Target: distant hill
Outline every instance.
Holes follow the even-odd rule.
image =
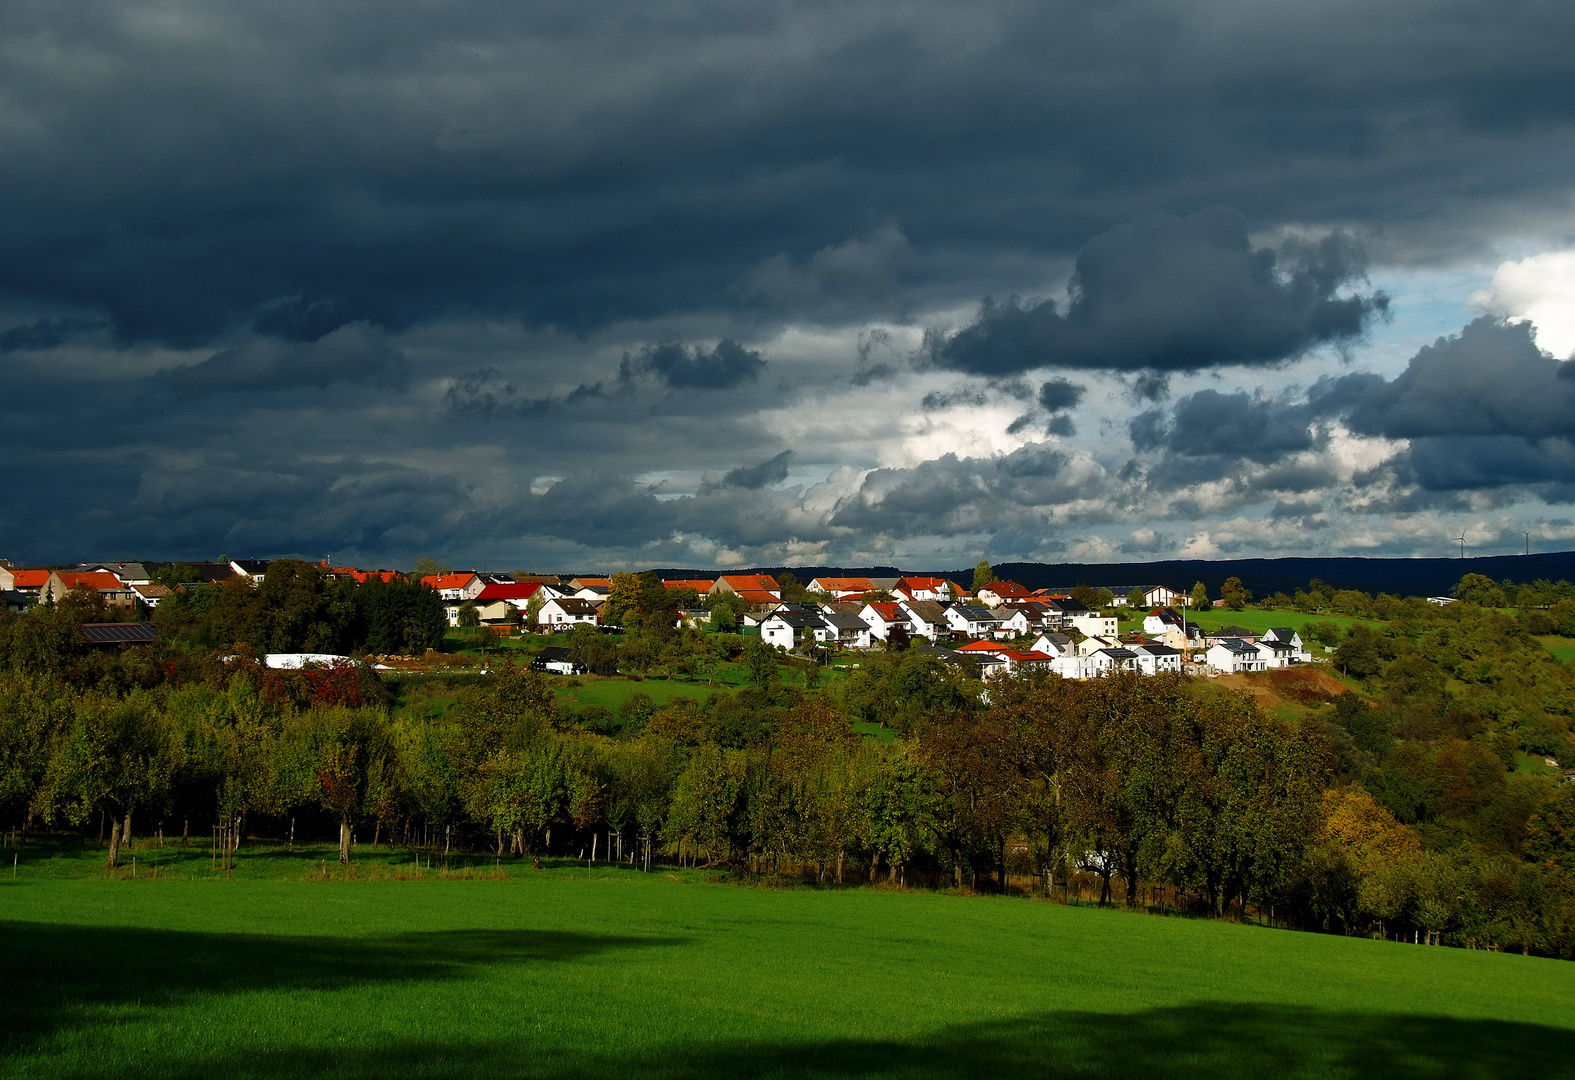
[[[1497,580],[1575,580],[1575,551],[1543,554],[1449,558],[1294,557],[1221,560],[1172,560],[1126,563],[1005,563],[994,565],[996,575],[1034,589],[1090,585],[1095,587],[1162,584],[1188,591],[1200,579],[1215,597],[1226,579],[1236,575],[1257,597],[1280,591],[1292,593],[1316,577],[1337,588],[1422,596],[1448,594],[1465,573],[1480,573]],[[759,567],[726,572],[779,574],[788,569],[803,583],[816,576],[856,576],[889,577],[905,573],[944,576],[968,586],[974,570],[935,570],[912,567],[812,567]],[[657,571],[665,577],[715,577],[720,572],[674,569]]]

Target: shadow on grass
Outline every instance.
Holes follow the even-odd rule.
[[[1225,1078],[1338,1077],[1359,1080],[1430,1080],[1441,1077],[1566,1077],[1575,1075],[1575,1034],[1518,1023],[1208,1004],[1128,1014],[1061,1013],[950,1028],[910,1041],[872,1040],[644,1047],[618,1055],[531,1044],[525,1036],[513,1043],[456,1041],[388,1046],[374,1052],[303,1048],[264,1054],[137,1061],[167,1078],[398,1077],[402,1080],[454,1080],[498,1076],[585,1080],[613,1076],[635,1080],[707,1080],[714,1077],[807,1080],[835,1077],[870,1077],[917,1080],[1018,1077],[1062,1077],[1218,1080]],[[109,1078],[125,1067],[95,1060],[80,1076]],[[616,1045],[619,1033],[608,1031],[605,1042]]]
[[[461,930],[403,933],[365,938],[232,934],[0,921],[0,1057],[10,1056],[57,1030],[88,1023],[92,1008],[130,1004],[143,1008],[171,1007],[200,998],[256,991],[331,991],[374,982],[460,980],[479,967],[565,962],[611,950],[682,944],[682,938],[621,936],[525,930]]]

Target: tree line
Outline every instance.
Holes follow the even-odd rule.
[[[1100,902],[1144,905],[1156,896],[1204,914],[1263,913],[1281,925],[1571,956],[1575,948],[1575,788],[1541,765],[1545,757],[1568,763],[1575,680],[1533,635],[1527,617],[1466,602],[1447,608],[1407,602],[1385,624],[1337,629],[1333,660],[1359,692],[1336,691],[1301,672],[1274,673],[1274,687],[1303,706],[1279,716],[1209,682],[1178,677],[1062,681],[1044,672],[984,684],[920,651],[875,652],[829,687],[783,686],[776,660],[758,641],[632,623],[623,643],[578,630],[580,645],[684,650],[719,641],[752,672],[749,685],[659,707],[639,694],[618,711],[565,705],[551,680],[518,664],[443,682],[448,709],[392,708],[400,688],[358,663],[288,673],[266,669],[246,641],[207,648],[177,640],[112,654],[85,651],[60,621],[38,612],[0,617],[0,814],[21,827],[103,832],[111,861],[132,830],[207,828],[220,821],[237,837],[337,836],[346,860],[353,841],[441,842],[453,849],[524,860],[611,849],[643,866],[658,859],[836,880],[1000,890],[1027,882],[1049,895],[1091,881]],[[253,626],[313,626],[275,611]]]

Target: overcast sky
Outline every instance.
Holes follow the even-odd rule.
[[[1575,339],[1575,9],[1556,4],[1420,3],[523,3],[12,3],[0,15],[0,554],[17,561],[288,555],[403,566],[426,554],[459,565],[553,569],[820,563],[963,567],[982,557],[1055,561],[1310,554],[1449,555],[1461,534],[1481,554],[1575,548]]]

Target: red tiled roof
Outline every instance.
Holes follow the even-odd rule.
[[[930,577],[915,576],[899,578],[896,588],[927,590],[932,591],[944,591],[952,587],[947,579],[939,577]]]
[[[112,573],[105,571],[76,572],[72,571],[59,571],[58,575],[63,584],[69,589],[80,588],[87,588],[99,591],[119,591],[125,588],[124,584]]]
[[[775,603],[779,602],[779,598],[776,594],[762,590],[748,589],[735,589],[736,594],[752,605]]]
[[[13,571],[14,587],[19,589],[26,588],[41,588],[47,581],[51,572],[43,569],[27,569]]]
[[[496,583],[487,585],[476,597],[478,604],[500,600],[528,600],[543,587],[540,582],[527,582],[523,583]]]
[[[905,621],[905,618],[896,602],[872,602],[866,606],[874,609],[886,622],[898,622]]]
[[[1006,652],[998,644],[987,641],[974,641],[958,647],[955,651],[962,652],[981,652],[1002,653]]]
[[[711,579],[664,579],[663,584],[667,589],[692,589],[698,593],[705,594],[713,587],[714,583]]]
[[[364,584],[370,578],[379,578],[386,583],[391,581],[400,576],[398,572],[381,570],[371,571],[365,571],[352,567],[332,567],[325,560],[318,563],[331,573],[349,576],[358,583]]]
[[[820,577],[812,580],[809,585],[818,585],[823,590],[830,593],[863,593],[876,591],[873,583],[868,577]]]
[[[1030,595],[1029,591],[1023,586],[1017,583],[1008,581],[996,581],[984,587],[1003,599],[1010,598],[1025,598]]]
[[[436,590],[453,589],[463,589],[476,575],[471,572],[432,575],[421,578],[420,584]]]
[[[774,577],[767,575],[723,575],[717,580],[724,581],[735,591],[743,592],[747,590],[780,593],[780,586]]]

